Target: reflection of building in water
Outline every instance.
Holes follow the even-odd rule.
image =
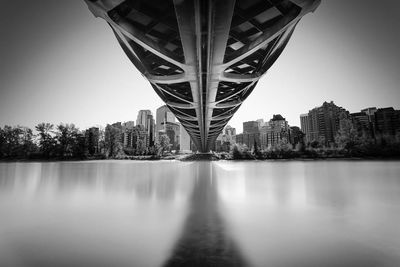
[[[166,261],[165,266],[247,266],[241,254],[238,250],[232,239],[228,237],[224,223],[218,210],[218,204],[217,181],[213,176],[213,167],[211,162],[197,162],[196,171],[196,181],[190,201],[189,214],[185,222],[182,234],[175,247],[170,258]]]

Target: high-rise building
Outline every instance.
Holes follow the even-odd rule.
[[[180,127],[180,139],[179,137],[180,151],[183,152],[190,152],[191,150],[191,140],[189,135],[185,129],[181,124]]]
[[[275,115],[273,115],[273,117],[269,122],[268,124],[272,127],[273,127],[279,130],[280,131],[287,131],[288,127],[288,123],[284,117],[283,117],[279,114]]]
[[[180,126],[178,123],[170,122],[164,122],[166,123],[162,123],[162,126],[163,130],[159,131],[159,136],[161,132],[162,133],[165,133],[169,138],[172,150],[176,150],[179,149],[180,139],[179,141],[180,135]]]
[[[149,141],[149,145],[150,147],[154,146],[155,140],[155,122],[153,116],[153,115],[149,114],[151,115],[147,115],[147,120],[146,124],[148,126],[144,129],[148,132],[147,133]]]
[[[155,134],[155,139],[158,143],[159,137],[159,132],[165,130],[164,127],[164,123],[171,122],[171,123],[175,123],[176,120],[174,115],[166,105],[163,105],[156,110],[156,115]]]
[[[362,109],[361,112],[352,113],[351,117],[353,124],[357,131],[367,137],[376,139],[377,138],[385,138],[389,137],[393,138],[400,133],[400,110],[396,110],[392,107],[382,108],[378,108],[373,107],[371,108]]]
[[[236,129],[228,125],[223,129],[223,131],[221,133],[217,138],[215,142],[214,149],[215,151],[219,152],[223,151],[227,152],[229,151],[232,144],[236,143]]]
[[[335,142],[335,137],[340,127],[339,123],[341,118],[349,118],[349,112],[343,108],[336,105],[332,102],[324,102],[322,106],[313,109],[309,111],[307,118],[308,122],[308,130],[306,130],[306,138],[308,142],[316,141],[324,143],[326,145]]]
[[[265,127],[265,124],[264,119],[259,119],[255,120],[258,122],[258,128],[261,129],[264,125]]]
[[[229,125],[227,125],[224,130],[225,139],[227,140],[224,140],[231,143],[229,144],[232,144],[236,142],[236,129],[232,127]]]
[[[125,129],[133,129],[134,125],[135,127],[135,122],[133,121],[129,121],[122,123],[122,127],[123,131]]]
[[[134,146],[138,151],[142,151],[147,149],[148,147],[149,149],[150,142],[148,134],[148,132],[144,126],[140,124],[136,126],[134,132]]]
[[[238,134],[236,136],[236,143],[240,144],[244,144],[244,134],[242,133]]]
[[[309,120],[308,113],[304,114],[301,114],[300,116],[300,120],[301,130],[305,135],[305,140],[307,143],[313,141],[308,139],[310,136],[310,132],[309,128],[310,128],[309,124],[310,124]]]
[[[133,147],[132,140],[132,132],[135,127],[135,122],[133,121],[129,121],[121,124],[123,126],[121,127],[122,133],[122,138],[123,142],[122,143],[124,148],[129,147],[127,148],[131,148]]]
[[[114,127],[116,128],[121,129],[122,129],[122,123],[121,122],[117,122],[110,125]]]
[[[258,133],[259,131],[259,123],[256,121],[246,121],[248,122],[243,122],[243,133]]]
[[[260,136],[259,123],[256,121],[246,121],[248,122],[243,122],[243,133],[241,137],[239,138],[239,142],[237,136],[236,137],[236,142],[244,144],[249,148],[253,148],[255,145],[258,146],[260,145]]]
[[[136,125],[143,125],[145,129],[148,129],[148,115],[152,115],[152,114],[150,110],[140,110],[138,113],[136,123]]]
[[[377,108],[375,107],[371,107],[363,109],[360,111],[364,113],[371,118],[373,118],[374,115],[377,110]]]
[[[243,144],[244,144],[249,148],[251,149],[255,147],[255,146],[260,147],[260,132],[255,132],[251,133],[243,133]]]
[[[279,114],[272,116],[274,117],[267,122],[265,126],[261,128],[260,133],[260,146],[263,150],[269,147],[274,146],[282,142],[290,143],[290,128],[287,121]]]
[[[91,127],[85,131],[85,142],[87,149],[87,151],[89,155],[93,155],[100,152],[99,149],[99,140],[100,132],[98,127]]]
[[[373,108],[367,108],[360,111],[362,112],[351,113],[350,115],[353,125],[359,133],[361,133],[365,136],[369,138],[375,138],[375,115],[374,115],[377,109],[375,107]]]
[[[232,127],[229,125],[226,126],[224,131],[226,135],[234,137],[235,135],[236,137],[236,129]]]
[[[126,148],[134,148],[135,143],[134,140],[134,129],[125,129],[123,133],[123,147]]]
[[[374,112],[375,119],[375,123],[376,133],[383,137],[387,136],[391,136],[393,137],[400,134],[400,110],[396,110],[395,111],[393,107],[389,107],[387,108],[383,108],[377,109],[375,113]]]

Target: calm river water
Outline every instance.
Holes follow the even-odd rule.
[[[168,266],[236,266],[291,267],[396,267],[400,266],[400,161],[290,161],[246,162],[195,162],[159,161],[155,162],[119,161],[94,161],[87,162],[29,163],[0,163],[0,266],[14,267],[131,266],[145,267]]]

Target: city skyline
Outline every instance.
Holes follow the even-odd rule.
[[[106,26],[92,16],[83,2],[55,3],[44,1],[42,5],[24,3],[20,1],[8,1],[0,12],[4,23],[0,26],[4,37],[0,43],[2,62],[0,66],[0,124],[33,126],[44,121],[56,124],[60,122],[73,122],[81,129],[114,122],[134,120],[138,111],[142,109],[156,110],[162,103],[145,79],[135,70],[123,53]],[[325,101],[333,101],[353,112],[372,106],[399,108],[400,93],[398,89],[400,78],[396,72],[400,67],[396,47],[400,45],[398,36],[382,30],[399,22],[399,4],[394,1],[387,1],[385,5],[374,6],[372,1],[354,1],[345,8],[339,3],[323,1],[317,12],[305,17],[300,23],[286,50],[271,69],[261,80],[254,92],[243,105],[228,124],[240,130],[242,122],[260,118],[268,119],[274,114],[282,114],[291,125],[300,126],[299,116]],[[27,26],[27,21],[36,30],[31,32]],[[351,14],[355,7],[359,11],[357,15]]]
[[[141,125],[147,127],[142,123],[138,123],[138,117],[144,112],[150,111],[150,116],[157,118],[157,111],[162,108],[166,108],[168,110],[167,106],[164,104],[155,109],[155,111],[148,109],[143,109],[137,110],[136,114],[137,115],[133,114],[131,119],[123,120],[117,119],[114,121],[110,121],[103,124],[96,123],[83,127],[77,124],[72,121],[66,122],[55,122],[41,121],[38,123],[33,125],[11,124],[7,126],[21,126],[31,128],[35,131],[35,126],[40,123],[50,123],[55,125],[64,124],[72,124],[82,131],[84,131],[94,127],[104,128],[108,125],[112,125],[118,123],[124,124],[128,123],[132,123],[136,126]],[[238,122],[238,125],[233,125],[228,123],[221,132],[222,134],[225,128],[235,128],[237,133],[240,133],[244,131],[243,127],[244,123],[249,122],[256,122],[261,121],[265,124],[272,118],[276,116],[283,116],[286,121],[287,121],[289,126],[293,126],[301,128],[301,120],[303,115],[307,115],[311,111],[319,107],[325,103],[332,103],[336,104],[333,100],[328,100],[321,103],[317,103],[311,108],[303,113],[297,114],[299,119],[298,124],[292,124],[286,117],[285,113],[273,112],[270,116],[262,117],[253,117],[249,119],[244,121]],[[345,107],[344,107],[350,114],[359,112],[364,110],[373,109],[384,109],[393,108],[397,111],[397,108],[392,106],[385,107],[381,107],[374,105],[376,106],[364,107],[359,110],[349,110]],[[169,121],[175,124],[181,125],[181,123],[175,120],[176,118],[171,111],[169,116],[173,116],[173,121]],[[0,128],[6,126],[7,124],[2,125],[0,123]],[[155,125],[157,125],[155,118]]]

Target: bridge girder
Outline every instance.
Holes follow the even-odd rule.
[[[148,80],[156,92],[166,104],[185,128],[200,151],[205,152],[209,151],[216,138],[243,102],[253,90],[259,80],[273,64],[282,52],[290,38],[299,20],[307,13],[313,11],[318,7],[321,0],[126,0],[85,0],[89,8],[96,17],[100,17],[107,21],[124,51],[135,66]]]

